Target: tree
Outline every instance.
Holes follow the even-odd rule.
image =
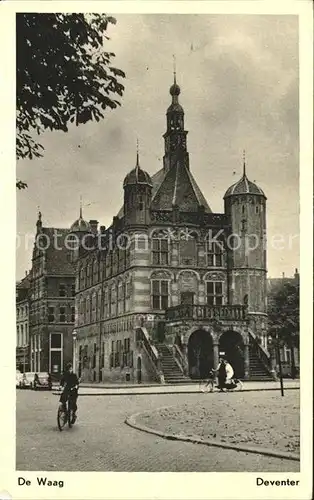
[[[16,144],[16,159],[33,158],[43,156],[43,147],[38,141],[38,136],[47,129],[67,132],[70,122],[78,125],[94,119],[98,121],[104,117],[104,112],[107,108],[114,109],[121,103],[115,98],[123,95],[124,87],[119,79],[125,77],[125,72],[112,66],[112,60],[116,55],[112,52],[107,52],[104,47],[109,38],[106,34],[108,25],[117,23],[114,18],[103,14],[18,13],[16,17],[16,41],[17,45],[16,82],[16,127],[17,131]],[[21,181],[17,181],[17,188],[22,189],[28,186]]]
[[[294,348],[299,345],[299,284],[298,280],[286,282],[279,286],[274,293],[270,305],[268,314],[269,320],[269,332],[278,335],[279,341],[284,344],[288,345],[291,349],[291,365],[292,377],[295,373]]]

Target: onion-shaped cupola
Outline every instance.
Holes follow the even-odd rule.
[[[74,222],[71,226],[70,228],[70,232],[76,233],[85,232],[85,233],[91,231],[90,225],[87,221],[83,219],[82,212],[82,203],[80,203],[80,209],[79,218],[76,220]]]
[[[150,208],[153,184],[150,175],[145,171],[141,169],[139,162],[139,154],[138,143],[137,141],[136,167],[128,173],[124,180],[123,186],[124,190],[124,221],[126,225],[147,225],[150,220]]]
[[[123,187],[126,188],[127,186],[134,185],[147,185],[151,187],[153,186],[152,181],[150,175],[140,167],[139,162],[139,152],[137,147],[136,164],[135,168],[130,171],[126,176],[123,183]]]

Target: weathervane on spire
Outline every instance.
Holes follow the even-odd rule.
[[[82,218],[82,195],[80,195],[80,218]]]
[[[174,83],[176,83],[176,57],[173,53],[173,69],[174,79]]]
[[[139,140],[137,137],[136,154],[136,167],[139,168]]]
[[[243,176],[247,175],[246,174],[246,157],[245,148],[243,151]]]

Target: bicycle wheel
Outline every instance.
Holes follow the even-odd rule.
[[[202,392],[206,393],[213,392],[214,386],[212,382],[211,381],[209,382],[205,382],[202,386],[201,391],[202,389]]]
[[[237,379],[233,382],[236,384],[235,387],[229,388],[227,388],[227,390],[232,392],[237,391],[241,391],[243,388],[243,384],[241,380]]]
[[[62,431],[64,426],[66,425],[67,419],[67,412],[65,412],[61,404],[60,404],[58,408],[57,417],[57,422],[59,430]]]
[[[243,382],[240,380],[237,381],[237,387],[236,389],[237,391],[241,391],[242,390],[244,386],[243,387]]]

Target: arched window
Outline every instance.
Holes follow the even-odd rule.
[[[168,238],[156,235],[157,236],[154,235],[152,239],[152,263],[155,265],[159,265],[164,266],[169,264],[169,242]]]
[[[101,319],[102,310],[101,295],[101,290],[99,289],[97,293],[96,308],[96,321],[102,320]]]
[[[87,265],[87,287],[90,287],[92,283],[92,264],[90,261]]]
[[[208,305],[223,305],[223,282],[219,281],[206,281],[206,301]]]
[[[116,289],[116,285],[115,283],[111,285],[110,308],[110,315],[112,316],[116,316],[117,310],[117,304]]]
[[[123,314],[124,312],[125,301],[124,298],[125,293],[124,290],[124,284],[122,280],[120,280],[118,284],[118,314]]]
[[[125,304],[124,307],[124,311],[127,312],[130,310],[131,294],[131,282],[129,276],[125,284],[124,297]]]
[[[208,267],[223,267],[224,244],[222,240],[214,237],[208,237],[207,241],[206,242],[207,264]]]
[[[91,298],[91,308],[92,306],[91,314],[91,322],[95,322],[96,320],[96,316],[97,300],[97,296],[94,292]]]
[[[93,262],[93,284],[96,284],[98,281],[98,262],[96,257]]]
[[[81,267],[79,273],[79,288],[81,291],[84,287],[84,271],[83,267]]]
[[[162,310],[164,310],[168,308],[169,300],[169,281],[167,280],[152,280],[152,305],[153,309]]]
[[[143,195],[139,195],[138,198],[138,206],[140,211],[142,211],[144,208],[144,202]]]
[[[117,274],[118,270],[118,248],[115,248],[113,252],[112,261],[112,273],[113,275]]]

